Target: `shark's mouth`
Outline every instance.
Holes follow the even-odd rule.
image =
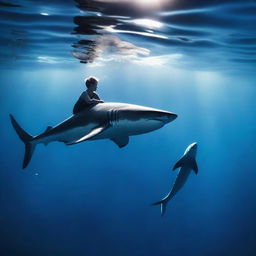
[[[171,119],[168,117],[157,117],[155,118],[150,119],[148,120],[152,120],[160,122],[164,124],[166,124],[170,122],[176,118],[175,116],[173,119]]]
[[[151,120],[156,121],[163,122],[163,123],[167,122],[168,119],[164,120],[164,119],[159,117],[159,118],[148,119],[150,122]]]

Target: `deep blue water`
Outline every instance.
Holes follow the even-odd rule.
[[[165,1],[161,4],[143,5],[135,1],[33,1],[16,1],[0,2],[0,57],[0,124],[0,254],[4,256],[28,255],[45,256],[93,256],[97,255],[126,256],[134,255],[185,256],[189,255],[206,256],[256,256],[256,174],[255,164],[256,142],[256,89],[255,85],[256,37],[256,1]],[[179,118],[158,130],[144,135],[131,137],[128,145],[121,150],[109,140],[90,141],[71,146],[56,142],[45,146],[39,144],[27,169],[21,168],[24,151],[24,146],[16,134],[9,120],[9,113],[13,114],[24,129],[33,135],[43,132],[48,125],[55,125],[71,115],[73,105],[84,88],[83,79],[91,74],[100,79],[98,93],[105,101],[130,103],[153,107],[177,113]],[[169,204],[165,216],[160,216],[160,208],[150,204],[162,198],[169,190],[177,174],[170,170],[188,145],[194,141],[198,142],[197,160],[200,172],[197,176],[192,173],[185,186]]]

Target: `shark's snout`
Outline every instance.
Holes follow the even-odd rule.
[[[176,120],[175,119],[179,116],[177,114],[171,113],[169,114],[168,115],[170,121]]]
[[[171,112],[156,110],[151,110],[145,109],[147,110],[142,109],[144,110],[131,110],[119,111],[118,115],[120,120],[121,119],[133,120],[134,121],[144,119],[149,120],[153,120],[162,122],[165,124],[170,122],[176,119],[178,115]]]
[[[174,120],[178,117],[178,115],[170,112],[160,112],[156,114],[156,118],[154,118],[165,123],[168,123]]]

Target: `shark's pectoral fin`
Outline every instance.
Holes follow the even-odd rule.
[[[196,162],[195,159],[192,159],[190,163],[191,168],[193,169],[196,174],[198,174],[198,167]]]
[[[184,156],[179,160],[178,161],[174,166],[173,169],[174,170],[181,167],[186,164],[186,161],[188,159]]]
[[[121,136],[123,137],[118,137],[111,139],[114,143],[118,145],[119,148],[125,147],[129,142],[129,137],[127,136]]]
[[[111,126],[108,124],[104,124],[106,125],[102,125],[95,128],[90,131],[89,133],[77,140],[65,143],[67,144],[65,145],[71,145],[83,142],[84,141],[88,140],[101,133],[105,130],[109,128]]]

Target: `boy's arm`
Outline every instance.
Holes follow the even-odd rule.
[[[93,92],[93,97],[91,98],[95,99],[100,100],[100,99],[99,95],[95,92]]]
[[[94,99],[91,99],[86,91],[84,91],[81,96],[84,101],[88,104],[96,103],[103,102],[103,101],[96,99],[92,98]]]
[[[102,103],[104,103],[104,101],[100,99],[99,95],[95,92],[93,94],[93,99],[95,99],[95,102]]]

